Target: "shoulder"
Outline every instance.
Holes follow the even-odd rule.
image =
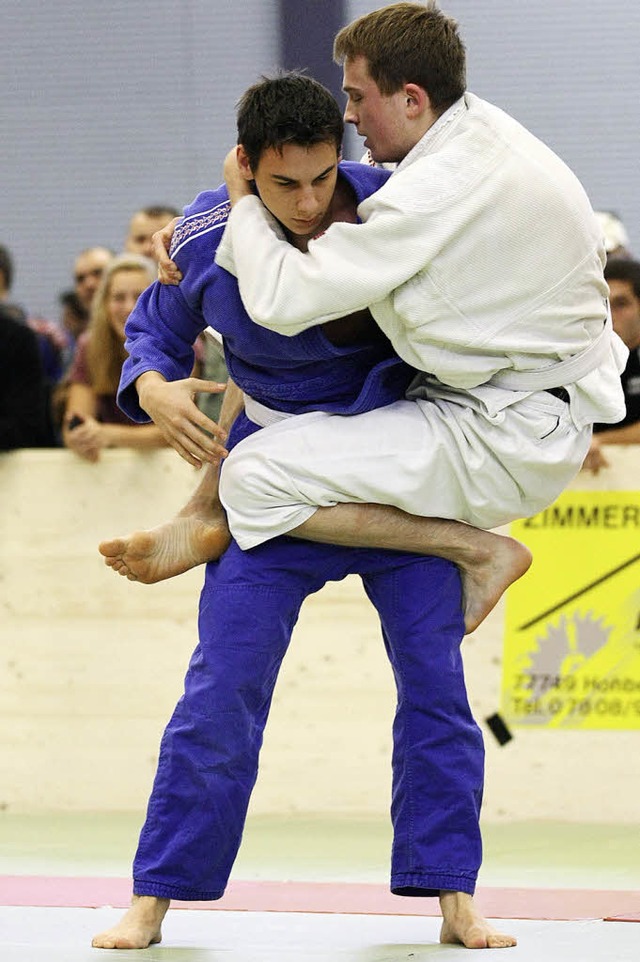
[[[91,335],[89,331],[85,331],[79,335],[74,346],[73,361],[74,364],[85,364],[87,360],[88,349],[91,338]]]
[[[0,318],[0,332],[2,339],[4,345],[11,345],[12,351],[21,350],[26,351],[32,349],[37,350],[37,337],[35,333],[27,324],[22,322],[7,312],[2,311]]]
[[[73,356],[68,375],[68,379],[70,383],[89,383],[88,364],[88,347],[90,340],[90,333],[86,330],[78,338],[76,342]]]
[[[338,166],[339,175],[350,184],[356,194],[358,201],[362,200],[382,187],[391,175],[390,171],[366,164],[350,161],[342,161]]]
[[[632,377],[637,378],[640,373],[640,347],[630,350],[625,370],[623,373],[622,377],[625,382]]]
[[[44,318],[36,317],[29,317],[27,323],[30,328],[40,337],[51,343],[52,346],[58,350],[63,350],[69,341],[64,330],[57,324]]]
[[[210,251],[216,248],[226,225],[230,212],[230,205],[226,188],[222,186],[214,190],[205,191],[199,194],[191,204],[185,207],[183,220],[177,225],[173,235],[170,254],[173,259],[188,244],[193,251],[203,246]]]

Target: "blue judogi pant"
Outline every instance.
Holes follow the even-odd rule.
[[[444,889],[473,893],[481,858],[479,815],[482,795],[484,755],[482,737],[468,706],[460,649],[463,633],[460,578],[455,566],[443,560],[395,552],[336,547],[280,538],[243,553],[234,542],[218,563],[208,563],[199,614],[199,641],[186,675],[184,692],[163,735],[156,777],[134,864],[134,893],[183,900],[215,900],[223,895],[241,840],[249,799],[258,773],[258,759],[274,687],[303,600],[326,583],[356,572],[379,615],[385,647],[393,670],[398,696],[393,731],[392,855],[391,888],[395,894],[432,896]]]

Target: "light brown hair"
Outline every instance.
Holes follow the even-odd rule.
[[[463,95],[466,85],[466,57],[464,45],[459,35],[456,21],[445,15],[432,1],[425,4],[401,2],[368,13],[340,30],[334,41],[334,59],[338,63],[361,56],[366,58],[370,75],[383,95],[388,96],[400,90],[405,83],[416,83],[427,92],[433,110],[442,113]]]
[[[133,254],[123,254],[116,257],[105,269],[100,285],[95,294],[88,328],[87,361],[93,389],[96,394],[107,395],[116,394],[118,388],[122,366],[127,356],[123,343],[114,330],[110,322],[107,310],[107,302],[110,292],[112,279],[118,272],[142,272],[148,275],[148,284],[153,283],[155,272],[155,264],[146,258]]]

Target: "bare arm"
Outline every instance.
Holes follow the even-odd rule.
[[[609,463],[601,446],[624,444],[640,444],[640,421],[617,429],[613,428],[593,435],[588,454],[583,463],[582,469],[597,475],[601,469],[609,467]]]
[[[221,430],[228,434],[237,416],[244,408],[243,391],[229,378],[219,416],[219,426]]]
[[[70,386],[62,433],[64,445],[91,462],[98,462],[102,448],[128,447],[134,449],[151,449],[165,446],[166,442],[156,425],[131,425],[99,422],[96,418],[96,400],[93,390],[86,385],[77,383]]]
[[[93,425],[98,423],[95,418],[97,406],[95,394],[90,386],[80,383],[72,383],[69,387],[65,412],[62,425],[62,436],[63,444],[81,457],[93,462],[98,461],[100,448],[94,435]]]
[[[113,423],[97,423],[100,446],[107,448],[116,448],[125,447],[142,450],[159,448],[167,445],[166,441],[159,430],[154,424],[132,425]]]
[[[596,437],[601,445],[628,444],[640,444],[640,421],[616,429],[615,427],[598,433]]]

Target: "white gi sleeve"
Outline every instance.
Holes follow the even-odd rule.
[[[335,223],[319,238],[310,242],[308,253],[302,253],[277,236],[272,225],[276,223],[257,197],[245,197],[233,209],[216,257],[217,264],[237,276],[242,300],[250,316],[260,325],[286,335],[294,335],[306,329],[374,304],[417,273],[426,261],[424,213],[400,209],[391,203],[376,207],[365,224]]]

